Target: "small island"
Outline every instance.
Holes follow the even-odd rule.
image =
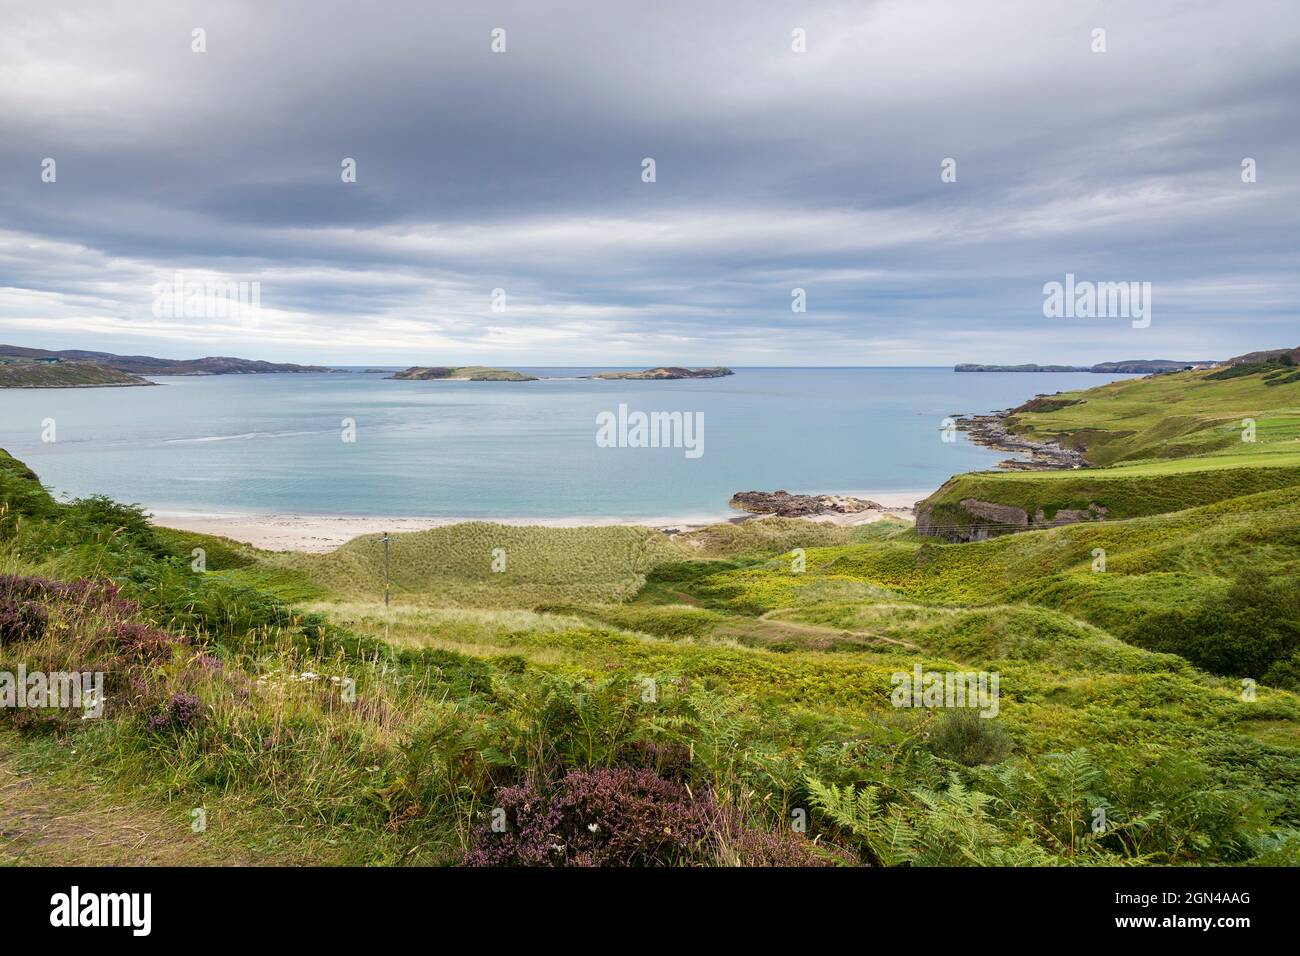
[[[594,374],[593,378],[607,380],[662,380],[718,378],[735,374],[730,368],[718,367],[692,369],[681,367],[658,367],[642,371],[610,371]]]
[[[526,375],[516,371],[480,366],[465,366],[461,367],[412,367],[389,376],[390,379],[424,381],[438,380],[449,381],[501,381],[516,382],[537,381],[537,377]]]

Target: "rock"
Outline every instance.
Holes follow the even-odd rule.
[[[1093,502],[1085,509],[1059,509],[1049,520],[1040,507],[1032,516],[1019,507],[965,497],[958,502],[958,506],[970,520],[957,522],[951,513],[936,519],[931,506],[923,505],[917,510],[915,530],[919,534],[933,536],[955,543],[985,540],[1002,534],[1055,527],[1079,522],[1101,520],[1107,516],[1108,509]]]
[[[1029,527],[1029,517],[1026,511],[1018,507],[973,499],[962,499],[959,504],[966,511],[996,526],[1019,529],[1023,529]]]
[[[783,490],[771,492],[750,491],[734,494],[729,503],[729,507],[757,514],[771,514],[782,517],[802,517],[825,514],[851,514],[885,510],[883,505],[870,500],[838,495],[793,495]]]
[[[1085,467],[1089,464],[1079,451],[1064,447],[1053,441],[1035,441],[1014,433],[1007,426],[1012,411],[1005,410],[985,415],[952,415],[958,430],[966,432],[974,442],[988,448],[1028,456],[1023,459],[1010,459],[999,463],[999,467],[1011,470],[1058,470]]]

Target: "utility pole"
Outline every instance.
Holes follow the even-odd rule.
[[[384,597],[385,607],[389,608],[389,594],[390,590],[389,577],[389,548],[390,536],[388,532],[384,532],[383,538],[384,552]]]

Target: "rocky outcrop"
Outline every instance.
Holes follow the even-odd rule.
[[[1004,410],[985,415],[953,415],[957,430],[967,433],[973,442],[993,449],[1028,456],[1021,459],[1009,459],[999,463],[999,467],[1016,471],[1054,470],[1085,467],[1089,464],[1080,452],[1066,448],[1053,441],[1038,441],[1021,436],[1009,430],[1007,422],[1012,410]]]
[[[1086,509],[1059,509],[1049,518],[1040,507],[1032,516],[1020,507],[965,497],[957,503],[955,512],[952,505],[938,507],[927,502],[922,502],[917,511],[915,530],[921,534],[939,537],[954,543],[984,540],[1001,534],[1055,527],[1068,524],[1105,519],[1109,509],[1092,502]]]
[[[750,491],[734,494],[729,503],[730,507],[755,514],[770,514],[782,517],[803,517],[826,514],[851,514],[886,510],[884,506],[871,500],[839,495],[803,495],[791,494],[783,490],[771,492]]]

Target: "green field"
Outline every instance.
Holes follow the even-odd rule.
[[[988,499],[1052,508],[1105,500],[1107,518],[959,544],[918,534],[902,520],[845,528],[781,518],[670,536],[645,528],[520,528],[477,522],[395,537],[391,544],[392,606],[383,605],[383,550],[377,536],[362,537],[328,555],[271,554],[219,539],[151,527],[138,512],[102,499],[55,503],[23,465],[0,453],[0,575],[0,638],[0,668],[98,669],[110,676],[105,716],[87,722],[62,712],[0,711],[0,763],[44,802],[81,794],[52,817],[83,819],[88,790],[153,822],[137,829],[164,832],[148,859],[176,862],[643,865],[1296,865],[1300,854],[1300,468],[1288,423],[1296,386],[1196,374],[1118,383],[1080,394],[1083,404],[1025,416],[1026,426],[1066,433],[1066,416],[1093,429],[1089,442],[1116,454],[1110,467],[1067,472],[959,475]],[[997,715],[985,719],[967,706],[898,707],[893,686],[919,665],[924,673],[997,675]],[[1156,453],[1157,407],[1194,388],[1212,423],[1166,436],[1198,447],[1192,457]],[[1254,446],[1201,447],[1230,414],[1260,422]],[[47,861],[55,851],[34,836],[0,835],[0,862]],[[121,590],[115,601],[33,580],[111,579]],[[187,813],[205,807],[208,833],[191,833]],[[1096,430],[1123,420],[1133,433],[1097,439]]]
[[[1082,452],[1095,467],[1047,472],[978,472],[955,476],[922,504],[923,522],[951,541],[1018,529],[1017,518],[962,503],[973,501],[1019,509],[1031,526],[1050,526],[1065,509],[1086,520],[1121,519],[1168,513],[1241,496],[1300,485],[1300,379],[1292,366],[1262,365],[1233,370],[1183,372],[1123,381],[1028,402],[1009,417],[1008,428],[1029,438],[1054,441]]]
[[[1300,370],[1290,366],[1241,366],[1242,373],[1225,379],[1225,370],[1190,371],[1118,381],[1092,389],[1053,396],[1054,402],[1079,401],[1050,411],[1022,411],[1012,416],[1013,429],[1027,436],[1054,439],[1083,452],[1092,464],[1100,466],[1150,459],[1168,459],[1230,452],[1237,456],[1265,453],[1271,444],[1300,442]],[[1256,422],[1256,442],[1242,442],[1243,420],[1249,418]]]

